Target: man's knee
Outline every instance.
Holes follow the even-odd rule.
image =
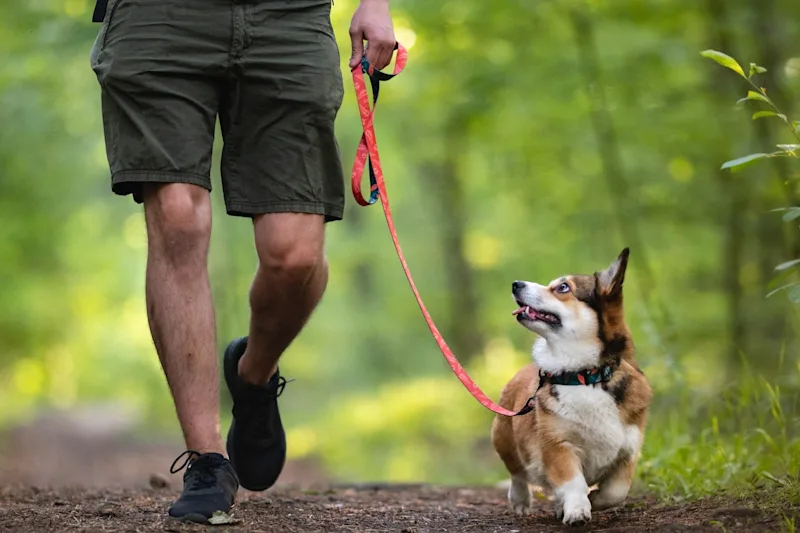
[[[153,250],[169,258],[181,260],[199,253],[204,255],[207,250],[211,232],[211,206],[207,191],[201,187],[185,184],[149,185],[145,190],[144,201],[148,232],[148,240]]]
[[[282,278],[294,282],[304,282],[313,274],[315,270],[326,265],[322,248],[298,239],[294,241],[284,241],[259,254],[261,268],[267,271],[269,275]]]
[[[261,267],[270,275],[297,282],[305,281],[319,268],[323,268],[326,264],[324,253],[324,231],[322,219],[312,215],[287,214],[275,218],[265,227],[259,229],[260,221],[256,221],[256,244]]]

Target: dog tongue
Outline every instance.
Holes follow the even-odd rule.
[[[513,312],[512,315],[517,315],[523,313],[528,312],[529,308],[528,306],[523,306]]]

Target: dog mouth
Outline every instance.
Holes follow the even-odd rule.
[[[533,308],[518,301],[516,302],[520,307],[511,314],[516,316],[518,321],[528,320],[529,321],[540,321],[552,326],[558,325],[561,323],[560,319],[557,315]]]

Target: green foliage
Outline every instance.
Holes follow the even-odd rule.
[[[763,489],[773,497],[781,497],[794,502],[800,494],[800,433],[793,413],[800,398],[800,382],[797,378],[797,368],[782,368],[786,377],[778,381],[766,379],[745,362],[744,378],[712,396],[681,394],[668,415],[661,409],[651,423],[662,430],[648,433],[640,471],[640,480],[647,489],[668,497],[680,499],[697,497],[729,490],[739,496],[753,496]]]
[[[734,71],[744,78],[748,79],[739,63],[731,57],[723,53],[713,50],[706,50],[700,53],[703,56],[713,60],[721,65]],[[751,63],[750,72],[750,76],[759,69],[766,70]]]
[[[725,162],[720,169],[726,170],[730,170],[733,172],[737,172],[761,159],[767,158],[771,156],[771,154],[763,153],[755,153],[733,160]]]
[[[767,95],[766,89],[757,85],[753,80],[754,74],[764,74],[768,70],[751,62],[749,76],[745,76],[743,71],[737,62],[726,54],[712,50],[701,51],[702,56],[711,59],[741,75],[756,90],[749,90],[746,96],[738,100],[737,104],[749,101],[763,102],[772,107],[774,111],[766,110],[759,111],[753,114],[752,119],[776,117],[786,125],[796,139],[800,142],[800,132],[797,121],[791,121]],[[776,144],[778,150],[771,153],[755,153],[722,163],[721,169],[736,172],[761,160],[778,157],[799,158],[800,144]],[[787,298],[794,303],[800,303],[800,282],[794,281],[768,294],[772,295],[783,289],[789,289]],[[800,259],[783,262],[774,268],[777,272],[781,272],[800,265]],[[800,215],[800,207],[791,207],[784,217],[784,221],[791,222]]]
[[[786,121],[785,115],[784,115],[770,111],[758,111],[753,114],[752,119],[755,120],[761,118],[769,117],[774,116],[778,117]]]

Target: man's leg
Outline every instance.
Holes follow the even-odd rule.
[[[233,422],[228,434],[227,450],[239,476],[242,486],[250,490],[265,490],[275,483],[285,463],[286,443],[277,401],[286,381],[278,374],[278,359],[302,329],[321,298],[327,282],[328,272],[324,252],[324,219],[322,215],[298,213],[274,213],[254,217],[255,240],[259,258],[259,266],[250,292],[251,312],[250,336],[232,341],[225,353],[225,378],[233,399]]]
[[[187,448],[202,453],[213,452],[224,453],[220,435],[218,408],[218,371],[215,334],[215,320],[207,267],[207,260],[211,230],[211,207],[208,191],[195,185],[177,184],[147,185],[144,189],[144,201],[148,240],[146,283],[147,314],[153,339],[172,394]]]
[[[170,389],[187,448],[187,466],[182,495],[169,511],[170,516],[204,523],[215,511],[229,511],[239,485],[234,469],[225,457],[220,435],[218,407],[218,367],[216,355],[215,319],[207,268],[207,260],[211,229],[211,208],[208,190],[198,186],[184,183],[147,184],[142,187],[148,240],[146,283],[147,315],[154,343]]]
[[[254,221],[255,240],[259,259],[259,266],[250,291],[251,316],[249,337],[246,350],[239,362],[239,374],[245,382],[264,386],[276,372],[279,357],[299,333],[322,297],[328,278],[328,266],[324,254],[324,216],[298,213],[277,213],[259,216]]]
[[[190,0],[164,0],[157,2],[113,2],[108,10],[91,53],[91,62],[101,87],[103,123],[113,191],[119,195],[132,195],[136,202],[144,203],[148,237],[148,256],[146,282],[147,313],[156,349],[165,372],[188,449],[172,465],[185,468],[183,493],[169,510],[170,516],[204,523],[217,511],[229,512],[239,485],[233,466],[223,455],[218,424],[218,384],[213,311],[206,268],[211,219],[208,192],[211,188],[210,171],[215,121],[220,105],[220,80],[228,65],[230,52],[231,8],[223,2],[210,4],[199,10]]]
[[[244,488],[263,491],[273,485],[282,471],[286,455],[286,442],[277,402],[286,381],[277,370],[278,359],[304,326],[321,297],[327,282],[327,265],[323,252],[325,223],[342,219],[344,204],[344,178],[333,125],[344,94],[338,48],[330,25],[330,0],[277,0],[234,9],[246,9],[244,37],[233,42],[250,43],[245,53],[234,55],[234,73],[219,114],[224,143],[221,167],[227,214],[253,218],[259,265],[250,293],[251,315],[250,336],[232,341],[224,353],[224,376],[233,400],[233,421],[227,437],[227,451]]]

